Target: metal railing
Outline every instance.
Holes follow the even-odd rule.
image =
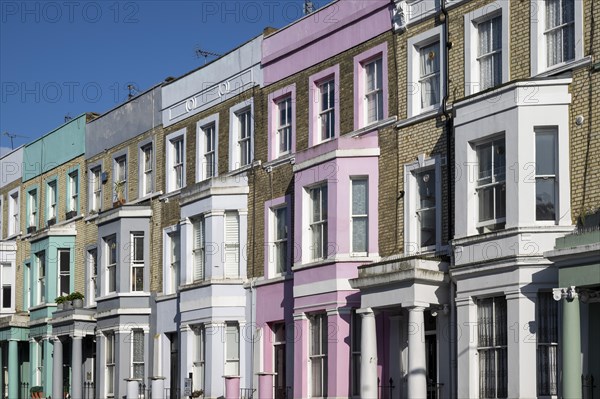
[[[30,384],[26,382],[22,382],[24,383],[21,383],[21,398],[30,398],[29,385]]]
[[[596,385],[594,385],[594,376],[590,374],[586,376],[584,375],[581,376],[582,382],[582,398],[585,399],[593,399],[594,397],[594,390],[596,387]]]
[[[441,391],[444,384],[440,383],[428,383],[427,386],[427,399],[441,399]]]
[[[378,399],[392,399],[395,386],[392,378],[388,379],[388,384],[381,384],[381,382],[379,378],[378,379]]]
[[[244,388],[240,389],[240,399],[253,399],[256,389],[247,388]]]
[[[83,384],[83,399],[95,399],[95,383],[92,381],[85,381]]]
[[[179,393],[180,393],[180,389],[178,388],[172,391],[170,387],[167,388],[164,388],[164,398],[167,399],[178,399],[180,398]]]
[[[283,387],[279,386],[281,387],[275,387],[275,399],[287,399],[292,397],[291,394],[292,388],[291,386]]]

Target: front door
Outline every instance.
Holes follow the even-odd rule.
[[[436,317],[432,316],[430,311],[425,311],[425,335],[426,357],[426,367],[427,389],[427,399],[438,399],[437,368],[437,354]]]
[[[169,333],[168,337],[170,341],[170,380],[169,399],[179,399],[179,359],[178,342],[178,338],[177,333]]]
[[[274,372],[277,374],[274,376],[275,386],[275,399],[287,399],[286,369],[286,336],[285,323],[278,323],[273,326],[274,334]]]

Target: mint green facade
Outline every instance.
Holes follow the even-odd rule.
[[[559,280],[559,286],[562,291],[562,309],[563,313],[562,328],[563,341],[562,358],[562,397],[575,399],[593,397],[600,397],[600,343],[597,338],[600,327],[600,229],[591,230],[569,235],[556,240],[555,250],[547,254],[548,258],[552,260],[558,268]]]
[[[29,274],[29,284],[31,295],[29,299],[31,306],[29,310],[30,317],[29,342],[29,351],[31,358],[31,366],[29,378],[32,385],[40,385],[44,387],[46,396],[51,395],[52,389],[53,363],[53,342],[49,339],[52,335],[52,326],[47,321],[57,309],[55,298],[60,295],[59,290],[59,251],[67,249],[70,253],[70,280],[69,293],[74,291],[74,261],[75,235],[56,236],[52,235],[31,243],[31,257],[27,263],[31,264]],[[45,257],[45,270],[43,292],[41,292],[39,258],[42,252]]]
[[[59,166],[78,156],[82,155],[85,151],[85,131],[87,114],[84,114],[66,123],[35,141],[25,146],[23,154],[23,172],[22,181],[25,182]]]
[[[16,398],[21,396],[21,388],[23,383],[30,383],[30,369],[28,341],[29,339],[29,329],[25,326],[18,326],[18,321],[9,316],[7,324],[3,325],[0,329],[0,370],[6,370],[7,381],[1,381],[3,387],[7,384],[7,393],[9,398]],[[5,374],[2,372],[2,380]]]

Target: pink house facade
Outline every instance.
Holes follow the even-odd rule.
[[[360,397],[361,298],[359,290],[351,287],[350,280],[358,277],[358,266],[379,260],[378,239],[379,131],[392,126],[396,119],[390,100],[388,69],[392,63],[391,4],[384,0],[371,1],[345,1],[331,4],[264,38],[262,63],[267,103],[267,160],[262,167],[270,177],[285,174],[289,184],[284,195],[274,196],[263,203],[265,232],[264,276],[256,281],[256,323],[261,335],[255,367],[258,375],[258,393],[261,398]]]

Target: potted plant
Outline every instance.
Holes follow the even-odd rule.
[[[71,301],[74,308],[81,308],[83,307],[83,303],[84,295],[81,293],[77,291],[72,293],[67,298]]]
[[[44,395],[42,386],[34,386],[30,388],[31,398],[34,399],[43,399]]]
[[[203,396],[203,390],[194,390],[191,395],[192,398],[198,398],[202,396]]]
[[[125,197],[124,193],[125,187],[125,181],[114,182],[114,184],[115,200],[113,204],[113,207],[117,207],[124,204],[125,202]]]
[[[60,297],[55,298],[55,303],[57,304],[57,308],[60,310],[63,310],[64,308],[64,304],[67,300],[66,297],[62,296],[58,296]]]

